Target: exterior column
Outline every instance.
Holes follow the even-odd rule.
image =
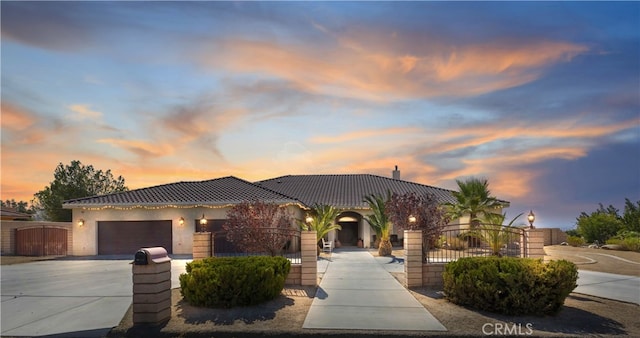
[[[212,257],[213,253],[213,234],[210,232],[197,232],[193,234],[193,260],[201,259],[203,258]]]
[[[422,247],[422,231],[418,230],[404,230],[404,248],[405,260],[404,264],[405,280],[405,285],[407,288],[418,287],[422,287],[423,283],[423,256]]]
[[[537,229],[525,229],[526,255],[526,257],[533,258],[544,258],[545,254],[544,249],[544,229]]]
[[[316,231],[301,231],[301,285],[317,286],[317,236]]]

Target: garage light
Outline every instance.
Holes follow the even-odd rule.
[[[207,220],[205,217],[204,213],[203,213],[202,217],[199,221],[201,227],[200,231],[202,232],[206,232],[206,228]]]
[[[182,226],[183,226],[185,221],[183,217],[180,217],[179,221],[179,225]]]
[[[79,219],[77,223],[79,227],[80,225],[80,227],[84,226],[84,221],[85,223],[84,219]]]

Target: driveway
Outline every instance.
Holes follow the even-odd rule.
[[[640,277],[631,276],[583,270],[579,270],[579,277],[577,282],[578,286],[573,292],[585,294],[603,298],[617,300],[640,305]]]
[[[2,336],[27,336],[60,335],[72,337],[102,337],[120,322],[132,302],[132,280],[131,265],[132,257],[105,259],[99,256],[92,259],[66,259],[1,266],[1,320],[0,324]],[[178,276],[185,271],[185,265],[191,259],[173,259],[172,264],[172,288],[179,287]]]

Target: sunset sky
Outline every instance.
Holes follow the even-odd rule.
[[[389,177],[394,166],[399,165],[403,179],[456,190],[455,180],[471,176],[486,177],[495,196],[511,201],[506,218],[534,209],[537,226],[571,228],[581,211],[594,211],[600,202],[623,208],[624,197],[640,201],[640,2],[574,2],[452,2],[188,2],[1,2],[1,199],[29,200],[52,180],[55,166],[77,160],[125,177],[129,189],[179,181],[202,180],[231,175],[252,181],[290,174],[334,174],[369,173]]]

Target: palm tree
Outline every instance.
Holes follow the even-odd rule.
[[[341,230],[341,225],[333,223],[341,211],[328,205],[317,204],[312,207],[310,222],[302,221],[298,221],[301,230],[309,231],[307,230],[316,231],[317,235],[317,242],[319,243],[321,239],[333,230]],[[319,246],[317,250],[321,250]]]
[[[506,218],[506,213],[500,214],[489,213],[485,215],[483,219],[479,219],[481,225],[470,233],[474,233],[480,239],[488,244],[494,256],[502,256],[500,252],[504,245],[509,243],[514,233],[511,229],[514,223],[523,213],[519,214],[514,218],[505,226],[502,226]]]
[[[449,216],[453,219],[459,218],[465,215],[469,215],[471,224],[471,231],[480,224],[478,217],[487,215],[492,213],[502,205],[490,192],[487,179],[471,177],[464,181],[455,180],[460,190],[452,193],[457,202],[453,203],[445,203]]]
[[[366,216],[364,218],[375,231],[378,239],[380,239],[378,249],[379,256],[389,256],[392,252],[392,246],[390,240],[391,223],[385,211],[385,204],[390,198],[390,194],[388,191],[386,200],[381,196],[372,194],[365,197],[364,201],[368,204],[373,213],[372,215]]]

